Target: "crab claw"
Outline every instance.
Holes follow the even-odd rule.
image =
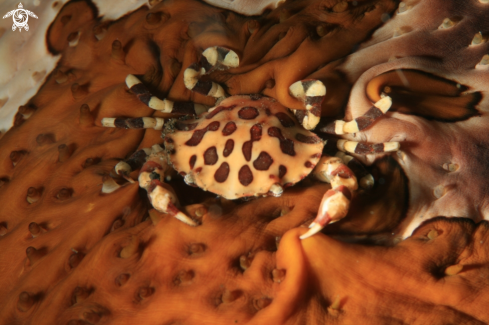
[[[166,213],[191,226],[196,226],[199,224],[179,210],[176,206],[177,199],[169,185],[163,183],[156,179],[153,179],[147,189],[149,198],[151,203],[155,209],[161,212]]]
[[[301,236],[300,239],[305,239],[319,232],[327,225],[337,221],[345,217],[349,209],[350,202],[352,195],[351,191],[345,185],[341,185],[333,189],[327,191],[324,195],[319,208],[316,218],[310,226],[310,230]]]
[[[163,181],[166,167],[162,165],[161,157],[157,154],[164,152],[159,150],[155,155],[150,157],[144,164],[142,168],[138,179],[140,187],[145,189],[147,191],[150,202],[157,211],[168,214],[191,226],[197,226],[198,223],[186,215],[177,208],[178,203],[178,199],[172,187]]]

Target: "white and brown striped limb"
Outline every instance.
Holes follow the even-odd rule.
[[[140,169],[146,161],[147,156],[148,156],[153,152],[152,148],[144,148],[137,151],[133,154],[127,159],[123,160],[116,164],[115,169],[116,174],[123,176],[124,175],[129,175],[132,171]],[[158,146],[160,150],[162,148],[158,145],[152,147]],[[159,150],[156,147],[155,150]]]
[[[141,117],[137,118],[104,118],[101,120],[102,126],[107,127],[119,128],[130,129],[147,129],[151,128],[157,130],[161,130],[164,124],[164,119],[156,117],[155,118],[151,117]]]
[[[314,177],[324,182],[331,183],[332,188],[325,193],[320,204],[316,218],[309,227],[309,231],[302,235],[299,239],[305,239],[319,232],[327,225],[342,219],[347,215],[353,194],[358,188],[358,182],[352,170],[346,166],[341,158],[335,157],[323,156],[312,173]]]
[[[191,102],[177,102],[171,101],[167,99],[161,99],[151,94],[147,88],[136,76],[129,74],[126,78],[125,82],[130,91],[136,95],[140,101],[149,107],[155,110],[165,113],[179,114],[186,115],[198,115],[206,111],[207,111],[208,107],[204,105],[198,104]]]
[[[365,167],[362,163],[352,156],[345,154],[344,152],[338,151],[335,156],[340,158],[344,161],[342,162],[353,171],[358,180],[358,183],[360,187],[366,190],[371,189],[375,185],[375,181],[373,175],[369,173]]]
[[[389,110],[392,105],[392,100],[389,96],[385,96],[374,104],[366,113],[361,116],[356,118],[352,121],[346,122],[342,120],[337,120],[327,125],[319,131],[331,134],[347,134],[354,133],[358,132],[367,128],[379,118],[385,114]]]
[[[302,80],[296,82],[289,87],[289,91],[292,96],[302,101],[305,107],[305,111],[301,110],[294,110],[294,112],[304,128],[308,130],[314,129],[319,122],[321,115],[321,106],[326,94],[326,87],[321,81],[312,79],[310,80]]]
[[[203,52],[199,63],[195,63],[189,66],[184,72],[184,83],[187,89],[208,96],[218,98],[225,97],[226,94],[223,88],[218,84],[209,80],[204,81],[199,79],[204,75],[208,74],[215,70],[222,70],[239,66],[239,58],[234,51],[221,47],[215,46],[207,49]]]
[[[400,147],[400,142],[392,142],[376,143],[370,144],[361,142],[351,141],[340,139],[337,143],[337,147],[340,151],[353,153],[361,155],[374,154],[378,154],[382,153],[398,151]]]

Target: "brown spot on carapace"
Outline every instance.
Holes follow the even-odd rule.
[[[223,162],[220,167],[216,170],[214,177],[215,179],[218,183],[222,183],[225,182],[228,177],[230,170],[229,164],[225,162]]]
[[[305,165],[306,168],[314,168],[315,166],[314,164],[309,161],[306,161],[304,165]]]
[[[213,165],[217,162],[218,158],[217,150],[215,146],[212,146],[205,151],[204,156],[204,161],[205,165]]]
[[[262,127],[260,124],[256,124],[252,126],[250,130],[251,137],[251,141],[258,141],[261,139],[262,133]]]
[[[287,168],[285,166],[281,165],[279,167],[279,178],[283,178],[287,172]]]
[[[252,183],[253,179],[253,175],[251,170],[248,165],[245,165],[241,167],[239,171],[238,176],[240,182],[243,186],[247,186]]]
[[[190,168],[192,169],[194,168],[197,157],[196,155],[192,155],[189,161]]]
[[[251,160],[251,157],[253,141],[250,140],[243,143],[242,150],[244,156],[247,162]]]
[[[222,131],[222,134],[225,136],[231,135],[237,128],[236,124],[234,122],[230,121],[231,122],[226,123]]]
[[[185,144],[189,146],[197,146],[202,140],[204,136],[207,131],[215,131],[219,129],[220,123],[217,121],[213,121],[215,122],[212,122],[206,127],[202,129],[195,130],[191,137]]]
[[[286,139],[282,134],[280,129],[276,127],[270,127],[268,130],[268,134],[269,136],[278,138],[278,139],[280,143],[280,147],[282,152],[290,156],[295,156],[296,154],[294,148],[294,143],[291,139]]]
[[[225,144],[225,147],[223,151],[223,155],[224,157],[228,157],[232,152],[234,148],[234,140],[230,139],[228,139]]]
[[[227,111],[229,111],[235,108],[236,106],[237,105],[232,105],[227,107],[223,106],[216,107],[212,112],[208,113],[205,118],[208,119],[210,119],[217,115],[219,113],[223,111],[229,110]]]
[[[293,127],[295,124],[294,120],[287,114],[283,112],[278,112],[280,113],[276,113],[275,115],[279,120],[283,127]]]
[[[257,158],[253,163],[253,165],[255,169],[264,171],[269,169],[269,168],[273,162],[273,161],[272,157],[267,153],[268,152],[262,151]]]
[[[239,118],[247,120],[251,120],[257,117],[259,114],[258,110],[254,107],[248,106],[249,107],[244,107],[239,110],[238,114]]]

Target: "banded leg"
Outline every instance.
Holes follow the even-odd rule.
[[[390,152],[398,151],[400,147],[400,142],[389,142],[369,144],[360,142],[344,140],[342,139],[337,141],[337,147],[340,151],[353,153],[362,155],[383,153]]]
[[[206,49],[202,54],[199,63],[195,63],[189,66],[184,72],[184,83],[187,89],[208,96],[219,98],[226,96],[224,89],[218,84],[209,80],[205,81],[200,80],[201,76],[208,74],[213,71],[218,70],[222,70],[239,66],[239,58],[234,51],[221,47],[216,46]]]
[[[338,151],[335,156],[341,158],[346,166],[350,168],[358,179],[358,183],[360,187],[366,190],[370,189],[375,185],[375,181],[372,175],[370,174],[362,163],[352,156],[345,154],[344,152]]]
[[[198,104],[191,102],[174,102],[167,99],[161,99],[151,94],[147,88],[138,78],[131,74],[129,74],[126,78],[125,82],[130,91],[134,93],[142,103],[155,110],[167,113],[187,115],[198,115],[202,113],[207,111],[208,107],[204,105]]]
[[[326,88],[321,81],[312,79],[310,80],[302,80],[296,82],[289,87],[289,91],[292,96],[300,100],[304,103],[306,110],[292,110],[305,129],[309,130],[314,129],[319,122],[321,115],[321,106],[326,94]]]
[[[172,187],[164,182],[165,174],[171,167],[168,162],[166,152],[160,146],[156,145],[152,147],[151,152],[146,158],[146,160],[141,169],[138,180],[139,182],[139,186],[147,191],[150,202],[154,208],[160,212],[168,214],[191,226],[196,226],[199,224],[186,215],[177,208],[178,203],[178,199]]]
[[[320,131],[331,134],[344,134],[355,133],[365,129],[382,116],[391,108],[392,104],[392,100],[389,96],[385,96],[374,104],[364,115],[360,116],[349,122],[346,122],[342,120],[337,120],[323,127]]]
[[[145,162],[147,157],[151,154],[153,150],[164,150],[158,145],[153,145],[154,149],[152,148],[144,148],[139,150],[133,154],[127,159],[120,162],[116,164],[115,169],[116,174],[123,176],[128,175],[135,170],[141,169]]]
[[[301,236],[300,239],[305,239],[321,231],[327,225],[343,218],[347,215],[352,197],[353,193],[358,187],[357,179],[351,169],[344,164],[341,158],[337,157],[323,156],[312,173],[314,177],[324,182],[331,183],[332,188],[325,193],[319,207],[317,215],[313,223],[309,226],[310,230]]]
[[[152,128],[156,130],[161,130],[164,124],[164,119],[156,117],[155,118],[151,117],[140,117],[138,118],[102,118],[101,122],[103,127],[108,127],[130,129],[147,129]]]

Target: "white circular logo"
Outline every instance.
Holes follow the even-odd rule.
[[[9,12],[5,15],[3,16],[3,20],[4,19],[11,16],[13,17],[13,21],[12,30],[14,31],[18,28],[19,32],[20,31],[24,28],[27,32],[29,29],[29,27],[27,23],[28,21],[28,15],[37,19],[38,17],[32,12],[28,10],[23,9],[23,7],[22,3],[19,3],[18,8]]]

